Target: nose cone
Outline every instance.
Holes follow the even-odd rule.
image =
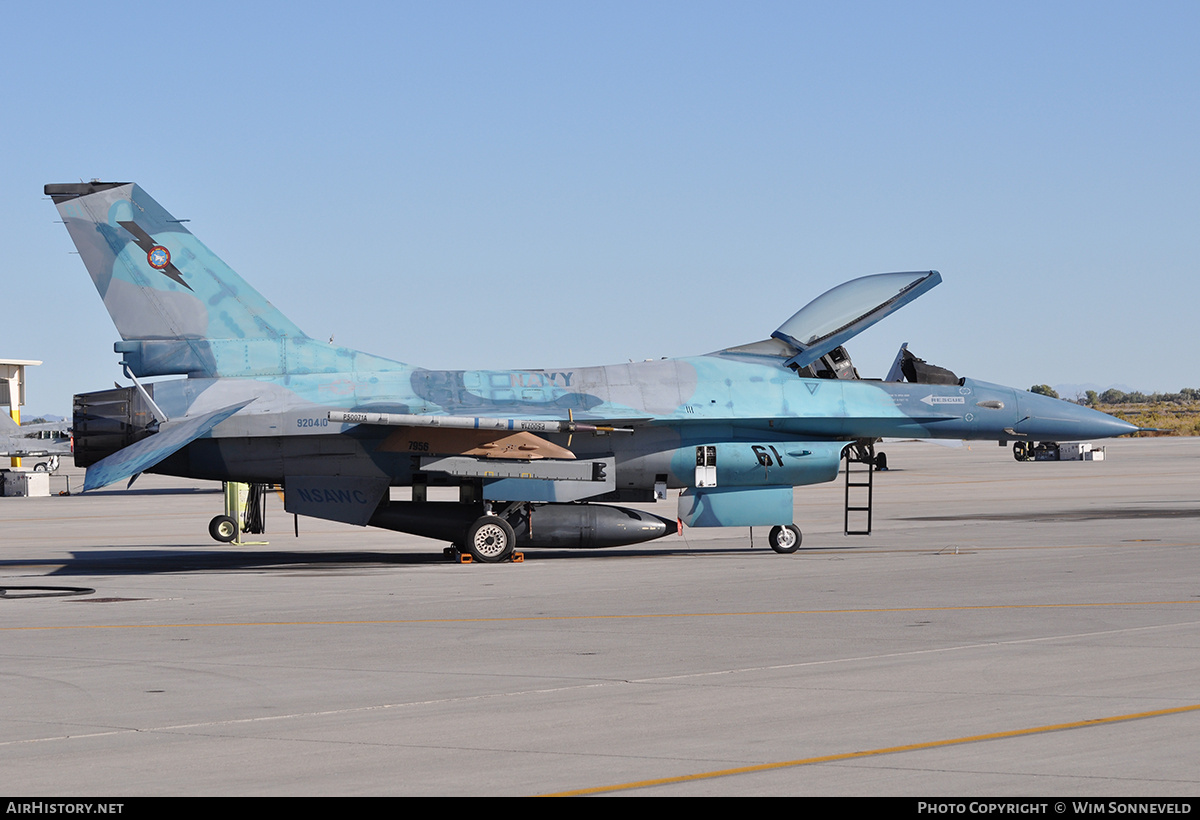
[[[1017,391],[1020,420],[1014,426],[1015,431],[1034,440],[1067,441],[1079,441],[1124,435],[1139,430],[1137,426],[1117,418],[1083,406],[1037,394]]]

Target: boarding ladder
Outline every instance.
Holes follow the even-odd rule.
[[[870,441],[858,441],[846,447],[843,453],[845,479],[844,535],[870,535],[872,526],[873,482],[874,468],[874,443]],[[861,524],[861,514],[865,512],[865,529],[851,529],[851,513],[858,514],[855,524]],[[862,465],[857,468],[853,465]]]

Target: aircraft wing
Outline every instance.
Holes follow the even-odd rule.
[[[568,419],[548,417],[536,418],[440,416],[374,412],[329,411],[328,418],[331,422],[393,428],[380,449],[389,452],[404,452],[419,457],[422,471],[448,474],[460,479],[486,479],[484,498],[562,503],[594,497],[615,490],[616,467],[614,458],[577,459],[571,450],[553,443],[542,435],[556,434],[633,432],[632,428],[577,422],[569,415]]]
[[[163,430],[118,451],[89,466],[85,477],[84,492],[102,487],[123,479],[133,477],[148,469],[207,433],[223,421],[253,401],[249,399],[206,414],[167,425]]]

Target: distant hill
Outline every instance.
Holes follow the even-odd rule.
[[[32,420],[40,418],[49,423],[66,421],[68,417],[52,414],[39,414],[33,413],[27,410],[23,410],[21,414],[22,423],[32,423]]]

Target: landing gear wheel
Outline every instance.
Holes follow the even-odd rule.
[[[473,559],[481,562],[492,563],[503,561],[511,556],[515,543],[514,529],[503,519],[496,516],[486,515],[475,521],[467,531],[466,545]]]
[[[238,534],[238,524],[233,518],[223,515],[215,516],[210,522],[209,527],[209,533],[212,538],[218,542],[227,543],[234,541]]]
[[[1013,453],[1015,460],[1020,462],[1032,460],[1033,456],[1030,442],[1022,441],[1018,441],[1013,443]]]
[[[796,552],[802,544],[802,533],[796,525],[774,526],[768,536],[769,544],[774,551],[781,554],[788,554]]]

